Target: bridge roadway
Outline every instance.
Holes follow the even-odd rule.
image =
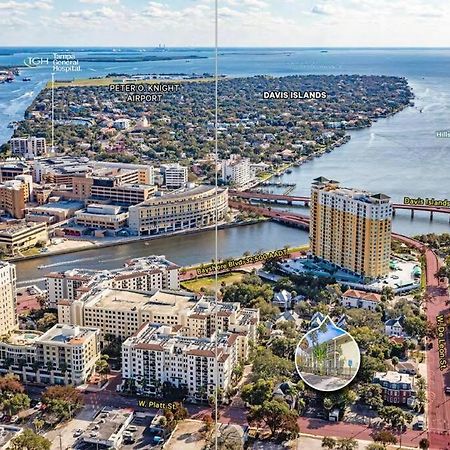
[[[252,200],[257,200],[271,202],[285,202],[286,204],[301,203],[308,207],[310,201],[310,197],[304,196],[295,196],[279,194],[273,194],[257,192],[241,191],[230,190],[229,194],[231,198],[238,198]],[[430,213],[430,218],[433,218],[433,213],[443,213],[449,215],[449,222],[450,220],[450,208],[446,207],[433,206],[411,205],[406,204],[392,203],[394,214],[396,210],[411,210],[411,216],[414,217],[414,211],[424,211]]]
[[[450,397],[445,395],[445,387],[450,385],[450,373],[448,369],[441,371],[439,367],[438,339],[435,337],[429,341],[432,346],[427,352],[427,356],[428,422],[428,433],[430,444],[430,449],[450,449]],[[440,314],[447,318],[450,313],[450,300],[448,282],[443,283],[434,276],[443,263],[429,247],[418,241],[403,235],[392,233],[392,238],[420,251],[426,258],[426,305],[427,319],[429,323],[436,324],[436,319]],[[304,229],[309,229],[309,217],[289,212],[260,207],[246,203],[229,201],[231,208],[253,212],[270,218],[274,220]],[[446,359],[450,350],[450,336],[447,329],[444,337],[446,344]]]

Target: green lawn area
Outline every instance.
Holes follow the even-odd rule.
[[[72,80],[56,81],[54,85],[55,89],[62,87],[106,87],[112,84],[154,84],[161,83],[168,84],[199,83],[212,82],[215,80],[210,77],[190,79],[171,79],[167,80],[159,79],[137,80],[132,80],[122,83],[121,80],[127,77],[123,77],[118,76],[118,77],[93,78],[85,79],[76,79]],[[46,85],[46,89],[51,89],[52,85],[50,80]]]
[[[40,248],[36,247],[33,247],[26,250],[22,250],[21,253],[22,256],[34,256],[40,254]]]
[[[214,290],[216,286],[215,285],[215,276],[205,277],[182,282],[181,285],[184,289],[196,292],[200,292],[202,287],[208,290]],[[237,272],[231,272],[226,274],[220,275],[218,277],[218,284],[220,289],[222,282],[228,285],[241,281],[245,273]]]

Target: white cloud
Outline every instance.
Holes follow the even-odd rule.
[[[7,28],[13,28],[26,26],[30,24],[30,22],[19,17],[15,16],[7,16],[3,17],[0,17],[0,26]]]
[[[107,5],[118,5],[120,2],[120,0],[80,0],[80,3],[88,4]]]
[[[45,10],[49,10],[53,8],[52,1],[50,0],[40,0],[42,1],[28,2],[22,2],[12,1],[0,2],[0,10],[8,10],[8,13],[11,14],[33,9]]]
[[[219,0],[219,38],[221,46],[349,46],[353,45],[370,46],[397,46],[444,45],[450,38],[448,27],[450,13],[445,10],[442,0]],[[152,45],[162,42],[169,46],[211,46],[214,41],[214,0],[136,0],[137,8],[127,8],[133,2],[126,0],[0,0],[0,43],[13,45],[34,43],[38,45],[56,45],[60,42],[66,45]]]

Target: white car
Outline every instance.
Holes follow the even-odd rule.
[[[73,436],[73,437],[77,437],[81,436],[82,433],[83,435],[83,431],[82,429],[78,429],[74,431]]]

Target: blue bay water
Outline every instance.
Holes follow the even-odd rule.
[[[450,198],[450,139],[436,138],[436,131],[450,129],[450,49],[328,49],[326,53],[316,49],[298,49],[230,48],[220,50],[219,72],[231,76],[249,76],[259,74],[279,76],[297,74],[368,74],[393,75],[406,77],[415,94],[415,105],[389,118],[380,120],[370,128],[351,132],[351,141],[335,151],[293,170],[292,174],[286,175],[282,179],[297,183],[294,193],[307,194],[312,179],[321,175],[340,180],[343,184],[386,193],[396,201],[401,201],[405,195],[440,198]],[[53,49],[24,48],[8,50],[10,54],[4,55],[6,49],[0,49],[0,65],[21,65],[28,56],[51,57],[52,51],[71,51],[76,57],[89,56],[106,56],[153,55],[162,56],[195,55],[207,58],[151,62],[116,63],[112,62],[80,62],[81,72],[76,72],[76,77],[100,77],[112,72],[136,74],[151,73],[212,73],[214,69],[213,51],[209,49],[170,49],[166,52],[155,52],[150,49]],[[12,133],[6,126],[10,121],[22,119],[26,108],[50,78],[51,66],[35,69],[24,69],[14,83],[0,85],[0,142],[6,142]],[[394,230],[408,234],[433,231],[450,231],[447,218],[436,216],[432,223],[424,216],[411,222],[407,212],[398,215],[394,223]],[[71,79],[73,74],[57,74],[56,79]],[[22,77],[31,77],[31,82],[22,82]]]

